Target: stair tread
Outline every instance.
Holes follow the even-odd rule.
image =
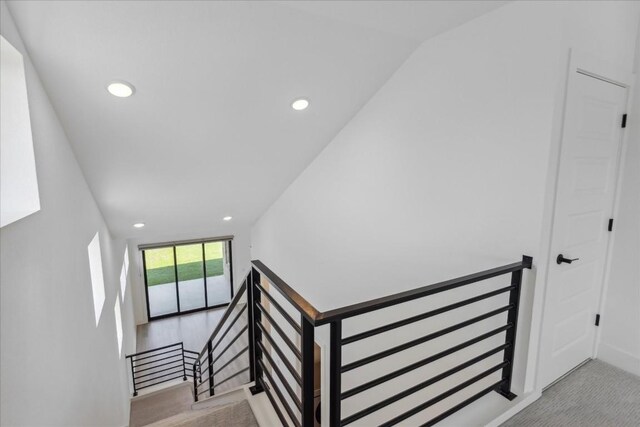
[[[147,427],[209,427],[213,426],[246,427],[258,427],[258,424],[248,403],[245,399],[241,401],[228,404],[220,407],[191,410],[183,412],[147,425]]]

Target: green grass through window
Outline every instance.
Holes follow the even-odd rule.
[[[145,251],[145,259],[147,271],[147,285],[152,286],[175,282],[175,275],[173,249],[171,246],[167,248],[151,249]],[[201,244],[179,246],[176,248],[176,254],[178,275],[179,281],[193,280],[203,277],[202,248]],[[206,273],[207,277],[217,276],[223,274],[223,253],[222,242],[205,243]]]

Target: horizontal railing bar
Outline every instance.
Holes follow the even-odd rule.
[[[416,414],[458,392],[497,371],[505,367],[509,362],[504,361],[498,364],[469,379],[423,403],[382,424],[381,427],[390,427]],[[498,384],[502,383],[505,380],[501,380]],[[492,387],[496,387],[495,383]]]
[[[249,370],[249,367],[246,367],[224,379],[215,384],[214,386],[217,387],[243,373]]]
[[[181,364],[177,365],[170,366],[166,368],[160,369],[156,371],[150,372],[148,374],[140,375],[135,375],[136,380],[147,377],[151,375],[155,375],[164,372],[170,371],[170,370],[178,368],[183,369],[184,364],[180,363]],[[178,363],[180,362],[179,360]]]
[[[281,371],[273,360],[269,353],[259,341],[258,345],[261,349],[263,354],[266,358],[269,364],[276,373],[282,383],[292,399],[300,411],[302,411],[302,404],[299,398],[291,386],[288,381],[284,376]],[[259,360],[257,361],[263,366],[263,361]]]
[[[302,380],[300,375],[291,363],[274,341],[273,339],[263,326],[262,324],[256,323],[258,327],[262,332],[262,336],[266,337],[270,344],[272,349],[274,349],[289,371],[299,385],[302,386]],[[262,343],[259,341],[255,341],[259,344]],[[261,347],[264,348],[264,346]]]
[[[159,381],[155,383],[146,385],[140,387],[136,387],[137,390],[139,390],[157,385],[166,382],[171,381],[175,379],[178,379],[183,377],[182,374],[175,377],[163,379],[162,381]]]
[[[323,325],[332,321],[344,319],[395,305],[441,292],[517,271],[527,268],[531,268],[532,260],[530,257],[523,257],[522,261],[502,266],[460,277],[398,293],[375,299],[361,303],[354,304],[322,313],[319,313],[314,309],[317,315],[310,319],[315,326]]]
[[[462,307],[509,291],[515,288],[515,286],[509,286],[487,293],[452,304],[424,313],[405,319],[376,328],[342,339],[342,345],[346,345],[372,336],[398,328],[416,322]]]
[[[264,365],[260,359],[256,359],[262,368],[262,372],[267,378],[273,389],[278,397],[280,402],[291,419],[297,427],[301,427],[301,424],[293,410],[288,403],[281,391],[277,386],[268,370],[265,369]]]
[[[433,362],[456,352],[493,336],[506,331],[513,327],[512,323],[507,325],[500,327],[489,332],[457,345],[441,352],[389,373],[371,381],[367,382],[341,393],[341,399],[345,399],[397,377],[405,374],[420,367]]]
[[[166,364],[160,365],[158,367],[172,364],[175,366],[168,367],[161,369],[142,375],[138,375],[138,372],[141,372],[155,369],[157,367],[148,368],[142,371],[135,372],[134,374],[135,378],[143,378],[143,377],[151,375],[155,373],[163,372],[172,368],[180,366],[182,368],[183,364],[181,360],[177,360],[172,362],[167,362]],[[180,364],[178,365],[175,364]]]
[[[506,379],[501,379],[501,380],[493,384],[460,403],[441,414],[440,415],[421,425],[421,427],[430,427],[436,424],[444,419],[475,401],[487,394],[497,389]]]
[[[238,312],[237,314],[229,324],[227,328],[217,340],[215,344],[212,348],[211,353],[213,353],[223,340],[227,334],[231,329],[247,308],[247,307],[246,303]]]
[[[295,321],[284,309],[267,290],[263,288],[260,284],[256,284],[260,291],[262,296],[263,294],[279,312],[296,331],[300,335],[302,334],[302,330],[299,324],[295,322]]]
[[[172,353],[176,352],[181,355],[181,350],[180,348],[176,348],[174,349],[155,354],[146,356],[145,357],[137,358],[133,359],[134,363],[145,360],[149,359],[166,354]]]
[[[272,327],[277,331],[280,337],[290,349],[299,360],[302,360],[302,355],[300,351],[296,346],[290,339],[282,329],[275,321],[267,311],[260,303],[257,303],[256,306],[269,322]]]
[[[259,380],[262,385],[262,387],[266,393],[267,396],[279,419],[283,426],[289,426],[289,424],[286,420],[275,400],[275,399],[272,395],[270,390],[268,386],[266,386],[264,381],[260,377]]]
[[[246,288],[247,279],[245,279],[232,300],[229,304],[218,324],[206,342],[212,341],[215,338],[219,331],[223,326],[225,322],[229,317],[241,298]],[[199,354],[199,357],[202,357],[207,350],[207,345],[205,345]]]
[[[216,364],[214,363],[221,358],[222,356],[235,342],[237,340],[241,337],[248,328],[248,325],[245,325],[240,331],[227,345],[220,353],[211,363],[211,365]]]
[[[313,323],[320,313],[316,308],[287,284],[277,275],[259,260],[253,260],[252,263],[253,267],[266,277],[269,281],[285,298],[290,303],[308,320]]]
[[[142,366],[144,366],[158,362],[169,359],[178,357],[182,358],[182,355],[180,354],[177,354],[173,355],[162,358],[147,362],[138,364],[135,364],[134,367],[135,368]]]
[[[511,304],[498,309],[446,328],[405,343],[380,352],[345,365],[341,368],[341,372],[343,373],[397,353],[447,334],[496,315],[507,311],[513,308],[513,304]]]
[[[145,372],[146,371],[155,369],[159,367],[164,366],[175,363],[180,363],[183,361],[179,359],[176,360],[167,362],[157,365],[142,369],[134,371],[134,375],[135,375],[141,372]]]
[[[177,343],[171,344],[160,347],[157,348],[144,351],[138,352],[134,354],[126,355],[126,358],[129,358],[153,352],[165,349],[174,346],[181,346],[183,342],[179,342]]]
[[[385,407],[401,399],[438,382],[487,358],[507,348],[510,344],[504,344],[473,358],[450,369],[413,386],[356,413],[340,421],[342,426],[347,425],[353,422]]]
[[[180,369],[179,371],[170,372],[170,373],[156,377],[145,380],[144,381],[136,382],[136,386],[139,384],[141,384],[158,379],[171,375],[179,373],[183,371],[183,368],[181,367],[176,367]],[[177,368],[172,368],[175,369]]]
[[[186,349],[184,349],[185,354],[186,353],[189,353],[197,355],[199,354],[198,352]]]
[[[214,376],[220,372],[224,369],[231,363],[241,356],[244,352],[248,350],[248,346],[246,346],[234,356],[217,370],[216,369],[213,373]]]
[[[206,363],[206,368],[200,371],[200,375],[204,374],[205,373],[209,370],[209,366],[210,367],[208,363]],[[202,364],[201,365],[202,367]]]

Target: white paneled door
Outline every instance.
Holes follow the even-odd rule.
[[[551,256],[541,342],[540,365],[541,386],[545,387],[593,355],[596,332],[595,320],[601,296],[609,237],[608,224],[612,215],[622,134],[622,119],[626,107],[627,89],[620,85],[576,71],[570,78],[566,105],[551,247]]]

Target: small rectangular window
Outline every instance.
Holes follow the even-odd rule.
[[[10,224],[40,210],[40,203],[33,144],[23,58],[19,51],[12,46],[6,39],[0,36],[0,112],[0,178],[0,227]]]
[[[88,247],[89,262],[91,282],[96,326],[98,326],[102,310],[105,300],[105,292],[103,272],[101,253],[100,244],[99,233],[96,233]]]
[[[122,350],[123,334],[122,323],[122,319],[120,301],[117,297],[116,299],[114,309],[115,322],[116,328],[116,334],[118,345],[118,354],[121,358]]]
[[[128,249],[129,248],[125,247],[125,250],[123,262],[121,270],[120,280],[121,292],[121,296],[123,303],[124,301],[127,284],[127,280],[129,264],[128,253]]]

